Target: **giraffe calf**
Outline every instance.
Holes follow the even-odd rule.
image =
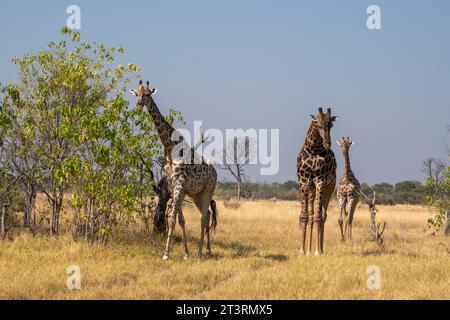
[[[339,204],[339,220],[338,218],[341,234],[341,240],[345,242],[346,236],[350,241],[352,237],[352,224],[355,210],[359,201],[360,187],[360,183],[355,177],[351,169],[349,153],[349,149],[355,143],[347,137],[336,142],[340,145],[342,150],[345,162],[345,166],[344,173],[339,183],[337,193],[337,197]]]

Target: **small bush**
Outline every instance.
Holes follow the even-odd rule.
[[[233,209],[235,210],[240,208],[240,202],[233,198],[232,199],[226,200],[223,203],[224,207],[228,209]]]

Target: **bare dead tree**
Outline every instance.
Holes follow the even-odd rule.
[[[421,171],[425,174],[427,180],[432,181],[433,192],[439,192],[440,188],[439,187],[445,178],[446,169],[446,165],[443,161],[432,158],[425,159],[423,162]]]
[[[234,139],[228,142],[224,149],[224,164],[219,166],[222,170],[228,171],[232,176],[236,182],[236,195],[239,202],[243,198],[248,198],[252,195],[245,188],[244,184],[245,180],[245,170],[246,166],[250,163],[250,153],[253,152],[250,141],[249,137],[245,137],[245,139],[240,139],[236,136]]]
[[[446,224],[444,230],[445,235],[450,235],[450,194],[447,187],[445,187],[448,178],[447,173],[447,166],[445,162],[431,158],[423,161],[422,172],[425,174],[428,184],[432,189],[432,206],[434,206],[438,209],[438,213],[437,217],[439,217],[443,220],[446,219]]]
[[[384,221],[382,225],[380,223],[376,223],[376,212],[377,214],[378,210],[376,207],[376,192],[373,192],[373,194],[372,199],[371,199],[365,195],[365,194],[360,191],[361,199],[369,206],[370,218],[370,233],[374,236],[374,240],[378,245],[382,246],[384,243],[382,236],[385,230],[386,224]]]

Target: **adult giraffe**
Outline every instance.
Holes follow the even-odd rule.
[[[163,171],[163,176],[167,180],[173,201],[172,209],[169,211],[168,222],[169,227],[166,245],[163,257],[163,260],[168,260],[172,243],[172,239],[177,217],[182,230],[183,252],[184,259],[187,259],[189,256],[185,226],[185,221],[182,210],[182,206],[186,195],[191,197],[201,214],[201,229],[197,257],[201,259],[205,232],[207,239],[207,248],[208,254],[211,254],[210,240],[210,229],[216,227],[217,223],[217,214],[216,203],[212,198],[215,190],[217,179],[217,174],[213,165],[206,159],[193,152],[196,161],[186,161],[189,148],[180,144],[185,144],[185,142],[174,141],[175,136],[173,136],[175,130],[164,118],[160,112],[152,96],[156,91],[156,89],[150,90],[148,80],[145,87],[140,80],[138,90],[130,90],[137,98],[137,108],[141,110],[146,107],[152,118],[159,137],[162,143],[166,160]],[[211,207],[212,215],[212,221],[210,226],[211,213],[208,208]],[[178,150],[183,150],[183,156],[180,156]]]
[[[331,109],[325,114],[320,107],[318,116],[310,116],[311,120],[311,124],[306,137],[305,142],[297,158],[297,173],[299,185],[301,205],[300,224],[300,254],[305,255],[305,245],[307,225],[309,225],[309,243],[307,254],[310,254],[312,250],[313,234],[313,226],[316,236],[316,246],[315,255],[318,256],[323,253],[324,233],[324,228],[327,215],[327,208],[336,183],[336,162],[334,154],[330,148],[331,144],[330,131],[333,126],[333,122],[338,118],[331,115]]]

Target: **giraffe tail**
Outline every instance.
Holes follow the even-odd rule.
[[[211,210],[211,214],[212,212],[211,219],[211,224],[208,229],[208,230],[212,229],[214,232],[217,226],[217,222],[218,212],[216,204],[217,203],[213,200],[212,199],[210,204]]]

